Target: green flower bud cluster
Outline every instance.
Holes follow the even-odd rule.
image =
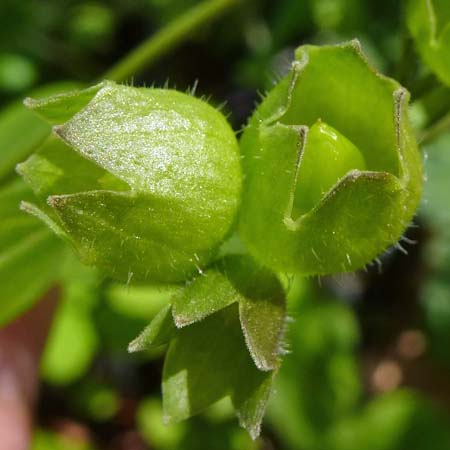
[[[29,205],[23,206],[43,219],[73,246],[84,262],[98,266],[115,278],[169,282],[183,281],[204,268],[213,260],[218,248],[229,234],[240,202],[239,231],[251,254],[262,264],[276,271],[306,274],[324,274],[355,270],[363,266],[400,238],[415,212],[421,193],[422,177],[420,156],[407,116],[408,92],[395,81],[379,75],[367,63],[356,40],[343,45],[318,47],[306,46],[298,48],[290,73],[277,84],[255,111],[240,140],[245,180],[242,196],[239,148],[234,134],[222,114],[204,102],[189,95],[170,90],[127,87],[105,82],[88,89],[37,101],[27,100],[26,104],[54,124],[56,137],[52,137],[18,169],[43,201],[39,209]]]
[[[281,360],[286,319],[286,292],[275,273],[326,274],[359,269],[398,240],[412,219],[422,191],[422,164],[408,117],[408,92],[395,81],[377,74],[367,63],[356,40],[339,46],[299,47],[290,72],[268,94],[252,115],[239,143],[223,115],[204,101],[173,90],[123,86],[107,81],[87,89],[38,100],[27,99],[25,104],[54,125],[54,134],[17,169],[36,194],[38,204],[22,203],[22,208],[45,221],[54,232],[70,244],[84,263],[98,267],[113,278],[166,284],[187,281],[138,338],[130,344],[130,352],[169,343],[163,376],[164,415],[167,422],[181,421],[226,396],[230,397],[241,425],[255,438],[259,431],[273,381]],[[225,242],[236,227],[247,250],[238,255],[227,254]]]

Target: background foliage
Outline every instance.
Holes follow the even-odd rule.
[[[382,257],[381,263],[353,276],[286,280],[290,287],[288,309],[292,321],[287,341],[289,352],[279,373],[261,438],[254,442],[235,423],[229,402],[221,401],[201,415],[169,428],[162,425],[160,385],[164,347],[145,354],[127,355],[127,345],[166,303],[172,292],[145,286],[129,287],[113,283],[80,264],[40,223],[16,210],[17,201],[28,195],[12,169],[49,131],[19,101],[35,89],[58,90],[52,83],[88,83],[94,81],[132,48],[197,2],[193,0],[76,1],[72,0],[4,0],[0,14],[0,180],[0,234],[1,324],[23,311],[56,281],[61,285],[62,299],[42,363],[42,385],[34,444],[34,449],[193,449],[405,450],[445,450],[450,448],[450,272],[450,216],[448,204],[450,157],[450,131],[425,141],[427,183],[420,211],[403,244],[409,257],[396,248]],[[295,47],[303,43],[333,43],[357,37],[373,63],[387,75],[395,77],[410,90],[415,101],[410,110],[417,128],[425,128],[446,115],[450,107],[450,88],[440,83],[428,67],[422,64],[406,29],[404,3],[392,0],[266,0],[241,1],[214,25],[205,25],[182,45],[133,79],[135,84],[168,84],[184,91],[198,80],[197,94],[211,96],[212,105],[226,101],[225,109],[236,131],[241,129],[259,97],[287,69]],[[16,291],[17,280],[27,280],[26,290]],[[5,264],[5,255],[12,256],[13,264]]]

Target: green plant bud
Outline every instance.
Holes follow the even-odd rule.
[[[437,76],[446,84],[450,86],[450,2],[447,0],[409,0],[407,7],[407,22],[410,32],[414,39],[416,47],[421,56],[424,61]]]
[[[368,65],[356,40],[339,46],[305,46],[298,48],[291,72],[274,87],[256,110],[242,136],[241,141],[246,178],[244,184],[240,221],[241,236],[252,254],[263,264],[275,270],[304,274],[324,274],[351,271],[362,267],[399,239],[411,220],[420,198],[422,183],[421,159],[407,115],[409,93],[395,81],[380,75]]]
[[[33,155],[18,167],[19,172],[43,201],[42,207],[23,205],[25,209],[47,222],[56,233],[68,240],[85,264],[98,266],[113,277],[122,280],[148,280],[158,282],[177,282],[185,279],[208,264],[227,235],[234,220],[241,189],[240,156],[236,137],[223,115],[205,102],[190,95],[171,90],[129,87],[105,82],[88,89],[37,101],[27,99],[25,104],[56,125],[54,130],[58,138],[52,137]]]

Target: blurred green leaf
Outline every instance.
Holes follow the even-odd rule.
[[[28,187],[21,180],[17,179],[0,190],[0,283],[2,294],[2,305],[0,317],[0,324],[4,325],[33,305],[51,286],[57,280],[64,253],[64,246],[36,219],[25,214],[19,208],[19,204],[22,199],[33,197]]]
[[[49,125],[26,108],[21,100],[12,103],[7,107],[0,111],[0,181],[12,172],[16,164],[23,160],[49,135],[51,130]],[[30,95],[37,97],[46,96],[69,89],[73,89],[76,85],[71,82],[64,82],[60,83],[56,83],[34,90]]]
[[[96,271],[81,264],[71,253],[65,260],[65,264],[62,266],[60,283],[61,295],[60,304],[55,316],[45,349],[41,365],[41,374],[46,381],[52,384],[59,385],[69,384],[83,375],[88,368],[97,350],[98,340],[91,312],[98,301],[99,294],[98,289],[99,279]]]
[[[308,0],[312,13],[313,19],[318,29],[328,31],[332,30],[345,32],[348,35],[353,31],[357,29],[363,29],[365,21],[366,3],[359,0]]]
[[[112,309],[125,316],[132,318],[137,318],[146,320],[150,320],[157,315],[162,308],[169,303],[170,298],[181,288],[177,286],[130,286],[119,284],[113,284],[108,286],[105,292],[105,297]]]
[[[450,446],[450,418],[434,407],[431,403],[412,391],[401,390],[381,395],[372,401],[355,417],[342,421],[328,437],[327,450],[444,450],[448,450]]]
[[[31,60],[18,54],[8,53],[0,53],[0,90],[12,93],[20,92],[30,88],[35,82],[37,78],[37,72],[35,66]]]
[[[76,380],[85,373],[97,350],[97,338],[95,329],[91,318],[87,315],[78,311],[76,305],[63,304],[60,307],[55,318],[43,358],[41,372],[44,379],[48,382],[55,385],[63,385],[68,384]]]
[[[448,175],[450,168],[450,133],[445,133],[426,147],[428,156],[426,163],[427,181],[424,188],[424,196],[420,210],[422,216],[431,229],[431,235],[424,250],[424,255],[427,265],[431,268],[421,289],[420,298],[420,304],[424,313],[428,333],[430,338],[431,354],[450,364],[450,212],[448,205],[448,192],[450,192],[450,179]]]
[[[450,132],[443,134],[433,142],[425,147],[424,150],[426,155],[425,166],[427,181],[424,185],[423,199],[420,207],[420,211],[432,224],[440,234],[443,232],[447,234],[448,227],[450,224],[450,209],[448,206],[448,192],[450,188],[450,181],[448,175],[450,168]]]
[[[146,398],[140,404],[137,413],[137,426],[140,432],[146,441],[151,447],[163,450],[174,450],[181,447],[180,443],[188,425],[185,423],[173,424],[169,426],[163,424],[163,414],[161,400],[156,398]],[[183,446],[184,450],[189,450],[189,449]]]
[[[61,435],[53,432],[37,429],[34,433],[31,448],[31,450],[94,450],[94,447],[87,443],[72,437],[68,436]]]
[[[262,440],[252,441],[245,431],[236,427],[233,420],[232,408],[229,399],[216,403],[204,413],[186,422],[174,424],[167,426],[162,423],[163,413],[160,400],[152,397],[144,399],[140,404],[137,414],[137,423],[138,429],[151,449],[166,450],[259,450],[263,448]]]
[[[359,339],[359,334],[356,319],[349,308],[335,302],[321,300],[314,291],[303,290],[297,298],[291,298],[289,314],[292,318],[286,340],[289,352],[285,357],[275,383],[275,392],[269,405],[269,418],[283,442],[293,449],[302,448],[328,450],[322,443],[325,434],[337,421],[348,415],[353,414],[359,402],[361,388],[354,351]]]
[[[408,27],[414,39],[417,48],[423,60],[440,79],[445,84],[450,85],[450,3],[446,0],[408,0],[407,4],[406,17]]]
[[[96,422],[105,422],[113,419],[120,409],[120,402],[119,393],[111,386],[103,382],[97,381],[94,377],[90,376],[85,378],[73,388],[71,400],[76,408],[76,410],[88,418]]]
[[[71,39],[87,50],[92,48],[96,50],[103,48],[114,31],[115,19],[113,9],[99,2],[93,2],[89,1],[79,4],[73,13],[69,26]]]
[[[431,352],[434,356],[438,356],[442,360],[450,364],[450,285],[448,277],[440,278],[435,276],[428,280],[422,290],[421,294],[420,303],[424,313],[430,339],[431,347]]]

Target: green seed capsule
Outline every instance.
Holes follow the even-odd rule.
[[[421,161],[407,115],[408,92],[393,80],[377,74],[367,63],[357,41],[342,45],[318,47],[305,46],[298,49],[291,71],[268,95],[256,110],[241,138],[245,177],[240,219],[241,236],[252,254],[263,264],[275,270],[306,274],[323,274],[351,271],[362,267],[399,239],[411,220],[420,198],[422,183]]]
[[[205,102],[178,91],[129,87],[106,82],[92,88],[40,101],[27,100],[26,104],[52,122],[58,124],[54,129],[58,138],[52,137],[18,169],[45,204],[38,209],[25,205],[27,209],[46,220],[54,230],[70,243],[85,263],[98,266],[115,278],[169,282],[180,282],[202,268],[213,258],[219,245],[225,239],[234,220],[240,194],[241,182],[239,149],[235,136],[223,115]]]

